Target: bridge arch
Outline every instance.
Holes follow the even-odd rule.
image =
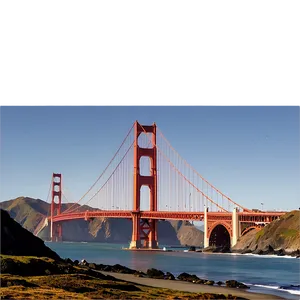
[[[226,247],[230,248],[231,244],[231,240],[232,230],[230,225],[224,222],[215,222],[210,227],[208,236],[209,238],[209,245],[212,246],[221,247]]]
[[[262,227],[260,226],[258,226],[254,225],[256,226],[251,226],[247,227],[242,231],[241,236],[243,236],[247,233],[253,230],[259,231]]]

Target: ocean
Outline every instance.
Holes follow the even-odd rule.
[[[300,259],[289,257],[267,256],[252,255],[203,253],[193,252],[183,252],[184,248],[179,249],[175,249],[171,252],[128,251],[121,249],[129,245],[98,243],[86,243],[66,242],[56,243],[46,242],[46,245],[58,253],[61,257],[80,260],[84,259],[90,262],[114,265],[115,264],[120,264],[136,270],[140,270],[145,272],[148,268],[156,268],[165,272],[169,271],[176,276],[183,272],[194,274],[201,278],[224,282],[231,279],[240,281],[250,286],[250,292],[258,292],[276,295],[289,299],[300,299]],[[171,249],[167,245],[167,249]]]

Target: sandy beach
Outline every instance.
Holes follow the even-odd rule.
[[[271,295],[267,294],[255,293],[249,292],[245,290],[215,286],[211,286],[200,284],[193,284],[188,282],[158,279],[147,278],[137,277],[133,275],[111,272],[105,272],[101,271],[101,273],[108,275],[114,276],[116,278],[138,284],[147,285],[147,286],[163,288],[171,289],[180,291],[200,293],[213,293],[230,294],[242,297],[253,300],[274,299],[285,299],[278,296]]]

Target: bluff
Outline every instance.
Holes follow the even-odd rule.
[[[264,227],[260,231],[253,230],[249,232],[238,240],[237,244],[232,248],[232,252],[242,253],[265,254],[275,254],[282,255],[286,254],[291,255],[300,255],[300,211],[294,210],[282,216],[277,220],[274,221]]]
[[[61,259],[56,253],[46,246],[42,240],[35,236],[10,217],[7,211],[0,209],[1,219],[1,254],[10,255],[23,256],[27,256],[48,257],[57,260]]]
[[[64,241],[85,242],[97,242],[120,243],[128,244],[131,239],[132,229],[132,225],[130,220],[122,219],[96,218],[90,221],[80,220],[65,221],[62,225]],[[8,211],[11,217],[29,231],[34,232],[37,228],[41,227],[50,212],[50,204],[40,199],[34,199],[27,197],[20,197],[0,203],[0,207]],[[198,246],[203,245],[203,233],[188,222],[177,221],[171,222],[166,221],[158,223],[159,243],[169,245],[191,245]],[[50,240],[50,229],[49,226],[41,230],[38,235],[42,240]],[[78,210],[83,211],[92,209],[91,207],[78,205]],[[62,204],[62,210],[64,210],[73,204]]]

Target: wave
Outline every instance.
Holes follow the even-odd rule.
[[[288,255],[281,256],[275,255],[262,255],[250,253],[240,254],[242,253],[227,253],[227,254],[235,256],[251,256],[265,258],[283,258],[292,259],[296,259],[296,257]]]
[[[291,294],[300,295],[300,287],[299,285],[297,286],[292,285],[283,287],[277,286],[264,285],[258,284],[246,284],[248,285],[256,287],[260,287],[269,289],[273,289],[278,291],[287,292]]]

